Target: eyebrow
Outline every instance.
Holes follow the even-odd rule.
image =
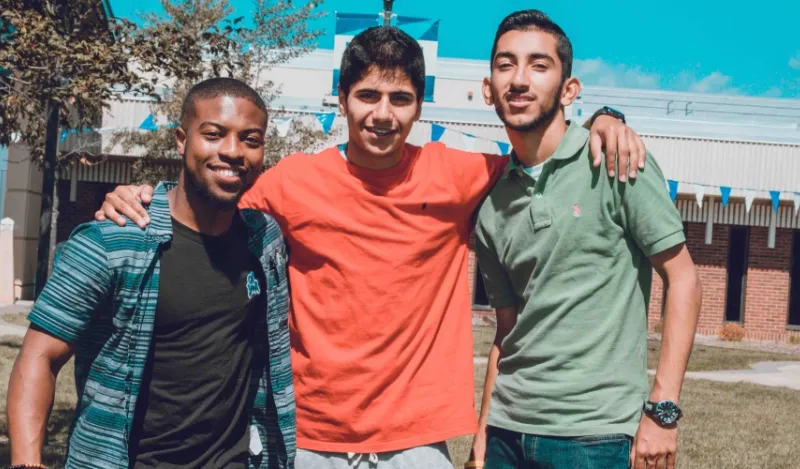
[[[541,59],[545,59],[555,64],[554,58],[548,54],[544,53],[532,53],[527,56],[528,61]],[[495,54],[495,60],[500,59],[498,58],[516,59],[516,55],[510,52],[506,51],[502,51]]]
[[[204,121],[197,127],[200,128],[207,125],[216,127],[222,129],[228,130],[227,127],[215,122],[211,121]],[[265,132],[260,128],[251,128],[245,129],[236,133],[247,133],[256,132],[264,136]]]
[[[382,94],[381,92],[376,89],[368,88],[363,88],[365,89],[360,89],[355,91],[355,93],[371,93]],[[414,95],[412,92],[404,90],[399,90],[395,91],[392,91],[388,93],[391,95],[395,95],[400,94],[414,97]]]

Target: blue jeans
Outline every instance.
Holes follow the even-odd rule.
[[[600,435],[573,437],[553,437],[524,434],[489,426],[485,469],[629,469],[629,462],[632,440],[630,436],[622,434]]]

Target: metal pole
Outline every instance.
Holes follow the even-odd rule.
[[[391,26],[392,11],[392,7],[395,0],[383,0],[384,8],[383,16],[384,18],[384,26]]]

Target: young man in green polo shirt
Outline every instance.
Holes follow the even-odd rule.
[[[694,336],[701,299],[700,287],[693,262],[686,248],[681,218],[665,190],[665,180],[654,158],[648,155],[648,167],[626,186],[588,163],[589,133],[576,124],[566,123],[563,109],[577,97],[582,85],[571,75],[572,47],[564,32],[542,12],[529,10],[510,14],[499,26],[492,53],[491,78],[484,81],[484,96],[504,122],[514,150],[508,167],[480,209],[477,227],[477,253],[489,299],[497,311],[498,332],[490,354],[479,431],[474,441],[472,467],[500,468],[611,469],[674,467],[677,437],[678,399]],[[667,286],[664,332],[660,360],[653,388],[649,389],[646,371],[646,326],[653,267]]]

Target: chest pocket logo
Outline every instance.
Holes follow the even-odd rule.
[[[246,283],[247,289],[248,299],[251,299],[259,295],[261,292],[260,286],[254,272],[251,271],[247,277],[247,285]]]

